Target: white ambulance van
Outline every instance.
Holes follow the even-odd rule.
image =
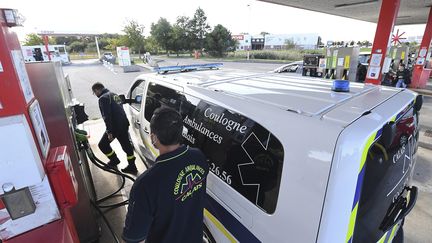
[[[209,70],[205,71],[158,74],[145,74],[138,76],[126,96],[124,106],[131,123],[131,137],[137,151],[150,167],[159,153],[151,144],[149,122],[154,110],[160,107],[170,107],[180,112],[184,122],[184,143],[201,149],[207,157],[210,168],[207,190],[208,198],[204,213],[205,237],[207,242],[293,242],[297,243],[320,242],[336,243],[341,242],[402,242],[404,218],[414,206],[418,189],[410,184],[416,160],[419,110],[422,104],[422,97],[409,90],[355,83],[351,83],[349,92],[333,92],[332,81],[290,75],[281,73],[247,74],[228,70]]]

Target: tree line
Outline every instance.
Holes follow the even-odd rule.
[[[123,28],[123,34],[103,34],[98,36],[99,48],[102,50],[115,51],[116,47],[123,46],[128,46],[132,51],[140,56],[142,53],[149,52],[153,54],[157,54],[164,53],[168,55],[173,52],[178,55],[182,53],[192,53],[195,51],[206,52],[213,56],[221,57],[227,52],[235,50],[236,45],[236,41],[232,39],[231,32],[226,28],[219,24],[211,28],[207,21],[207,18],[203,9],[198,8],[192,17],[184,16],[178,16],[175,23],[171,23],[166,19],[161,17],[156,23],[152,23],[150,27],[150,36],[144,37],[144,31],[145,27],[135,20],[129,20]],[[81,36],[79,37],[71,36],[65,37],[50,37],[50,44],[63,44],[67,46],[68,51],[77,53],[84,52],[96,52],[96,46],[94,37],[88,36]],[[42,38],[35,34],[28,34],[23,45],[39,45],[43,43]]]

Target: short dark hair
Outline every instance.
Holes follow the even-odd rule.
[[[400,63],[399,66],[405,67],[405,64],[404,63]]]
[[[97,82],[92,85],[92,89],[93,91],[97,90],[101,90],[105,88],[103,84],[99,82]]]
[[[174,145],[180,143],[182,140],[182,135],[183,127],[182,118],[180,114],[176,111],[170,108],[164,107],[155,110],[150,122],[150,126],[151,132],[155,134],[159,140],[162,145]]]

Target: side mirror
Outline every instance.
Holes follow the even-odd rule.
[[[416,98],[414,106],[414,108],[417,112],[421,110],[423,103],[423,95],[418,95]]]
[[[125,95],[121,94],[120,96],[119,94],[119,97],[121,101],[122,104],[125,104],[126,103],[126,99]]]
[[[141,104],[142,100],[142,95],[137,95],[134,100],[135,103],[140,104]]]
[[[389,122],[388,124],[384,125],[382,133],[382,138],[383,144],[382,144],[385,148],[389,148],[393,142],[394,138],[395,140],[397,129],[396,124],[393,122]]]

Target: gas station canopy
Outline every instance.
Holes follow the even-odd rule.
[[[378,18],[382,0],[318,0],[258,0],[260,1],[272,3],[308,10],[339,16],[375,23],[378,21]],[[420,24],[424,24],[427,22],[428,14],[432,5],[432,0],[401,0],[401,4],[396,22],[396,25]]]
[[[43,30],[36,33],[39,35],[58,36],[97,36],[101,35],[100,33],[96,32],[87,32],[79,31],[81,32],[65,31],[55,31],[47,30]]]

